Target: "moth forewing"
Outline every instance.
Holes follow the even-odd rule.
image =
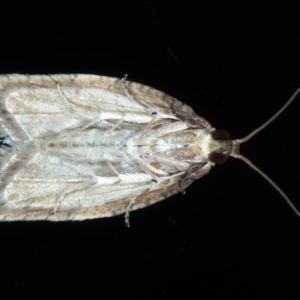
[[[0,220],[80,220],[113,216],[140,208],[153,204],[187,188],[194,180],[206,174],[214,163],[209,160],[211,134],[214,130],[206,120],[196,115],[190,107],[170,96],[147,86],[115,78],[90,75],[23,76],[15,75],[0,76],[0,103],[1,107],[0,124],[1,183],[0,196]]]

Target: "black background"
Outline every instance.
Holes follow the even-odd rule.
[[[184,196],[179,194],[153,206],[131,213],[131,229],[125,228],[123,216],[82,222],[16,222],[0,224],[1,293],[7,299],[17,296],[36,298],[54,297],[59,298],[109,299],[119,297],[126,299],[299,299],[299,243],[300,221],[277,192],[261,177],[243,163],[232,158],[226,165],[213,168],[209,174],[192,185]],[[294,7],[268,7],[244,5],[205,5],[185,0],[181,3],[143,0],[105,3],[72,5],[67,8],[48,3],[38,6],[18,6],[2,9],[0,45],[0,73],[50,74],[59,73],[87,73],[120,77],[127,73],[129,80],[152,86],[173,96],[193,107],[197,114],[206,118],[214,127],[228,129],[234,139],[242,137],[263,123],[283,105],[300,84],[299,18]],[[242,147],[242,153],[263,170],[286,192],[298,208],[300,208],[299,176],[299,97],[286,112],[265,130]]]

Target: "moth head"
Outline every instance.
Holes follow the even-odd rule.
[[[226,163],[233,150],[234,144],[229,133],[226,130],[221,129],[211,132],[211,137],[209,147],[209,160],[216,164],[222,164]]]

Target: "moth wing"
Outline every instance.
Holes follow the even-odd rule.
[[[79,173],[78,169],[71,164],[62,161],[57,157],[51,156],[41,153],[35,153],[30,160],[13,160],[6,164],[2,173],[7,175],[2,177],[1,181],[0,198],[0,220],[50,220],[54,221],[69,220],[80,220],[84,219],[105,217],[124,212],[122,208],[132,199],[137,195],[142,194],[149,189],[151,182],[151,177],[146,174],[132,174],[122,175],[120,179],[118,176],[102,176],[96,177],[84,172]],[[11,176],[8,175],[11,171]]]
[[[163,119],[167,118],[183,120],[193,128],[206,128],[211,125],[204,119],[196,115],[192,109],[178,100],[162,92],[147,86],[120,79],[102,76],[88,75],[53,75],[49,76],[41,75],[27,76],[14,74],[16,75],[0,76],[0,103],[2,111],[5,116],[15,116],[1,122],[10,136],[15,132],[16,124],[20,125],[25,134],[31,138],[39,138],[60,132],[68,128],[73,128],[97,120],[105,128],[105,121],[132,120],[134,118],[135,122],[148,123],[155,115],[159,118]],[[25,137],[19,131],[20,136]]]

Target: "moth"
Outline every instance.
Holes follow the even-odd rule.
[[[109,217],[125,213],[127,225],[130,211],[146,207],[184,190],[195,180],[207,174],[214,164],[225,162],[230,155],[243,159],[272,183],[299,215],[297,210],[282,191],[264,174],[238,153],[239,145],[266,126],[293,101],[300,89],[296,92],[285,106],[265,124],[244,139],[232,141],[227,132],[214,129],[208,121],[198,115],[188,106],[173,97],[147,86],[122,79],[91,75],[40,75],[28,76],[13,74],[0,77],[0,221],[25,220],[49,220],[53,221],[76,220]]]

